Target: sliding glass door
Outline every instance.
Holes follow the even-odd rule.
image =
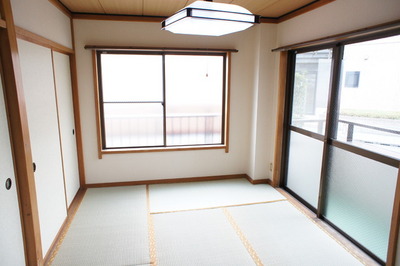
[[[313,209],[317,209],[320,184],[320,179],[324,144],[323,141],[325,133],[329,88],[331,78],[332,56],[332,49],[326,49],[324,50],[312,51],[301,53],[297,53],[294,58],[294,75],[291,110],[290,121],[290,129],[288,139],[288,161],[286,185],[287,189],[304,201]]]
[[[400,160],[400,35],[372,40],[332,44],[332,48],[309,51],[292,51],[290,56],[287,112],[286,117],[287,128],[286,137],[284,184],[286,189],[317,213],[319,217],[325,220],[383,265],[386,260],[394,199]]]

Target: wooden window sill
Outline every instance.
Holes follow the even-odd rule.
[[[135,153],[152,152],[158,152],[179,151],[205,150],[224,149],[227,154],[229,151],[229,149],[227,145],[221,144],[223,145],[204,145],[188,146],[160,147],[153,147],[155,148],[150,147],[138,148],[129,148],[123,149],[125,148],[115,149],[103,149],[99,154],[99,159],[101,159],[102,155],[111,154]]]

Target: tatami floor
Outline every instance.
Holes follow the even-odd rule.
[[[169,184],[147,185],[88,189],[72,221],[66,234],[62,236],[50,261],[52,265],[213,265],[341,265],[361,265],[366,264],[359,256],[346,248],[337,241],[324,229],[306,215],[278,191],[266,184],[252,185],[245,179],[231,179],[225,180]]]

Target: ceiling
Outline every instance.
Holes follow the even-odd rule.
[[[57,0],[73,14],[78,14],[83,13],[87,14],[120,15],[130,15],[148,17],[167,17],[172,15],[179,10],[195,1],[196,0]],[[278,19],[293,13],[301,11],[301,13],[305,12],[335,0],[215,0],[214,2],[234,4],[239,5],[247,9],[254,14],[260,15],[264,18]]]

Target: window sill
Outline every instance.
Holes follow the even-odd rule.
[[[167,147],[157,147],[153,148],[149,147],[143,148],[118,149],[104,149],[99,152],[99,159],[101,159],[103,155],[110,154],[136,153],[153,152],[159,152],[178,151],[182,151],[203,150],[224,149],[227,154],[229,150],[229,149],[227,145],[223,144],[221,145],[207,145],[201,146],[195,145],[197,146]]]

